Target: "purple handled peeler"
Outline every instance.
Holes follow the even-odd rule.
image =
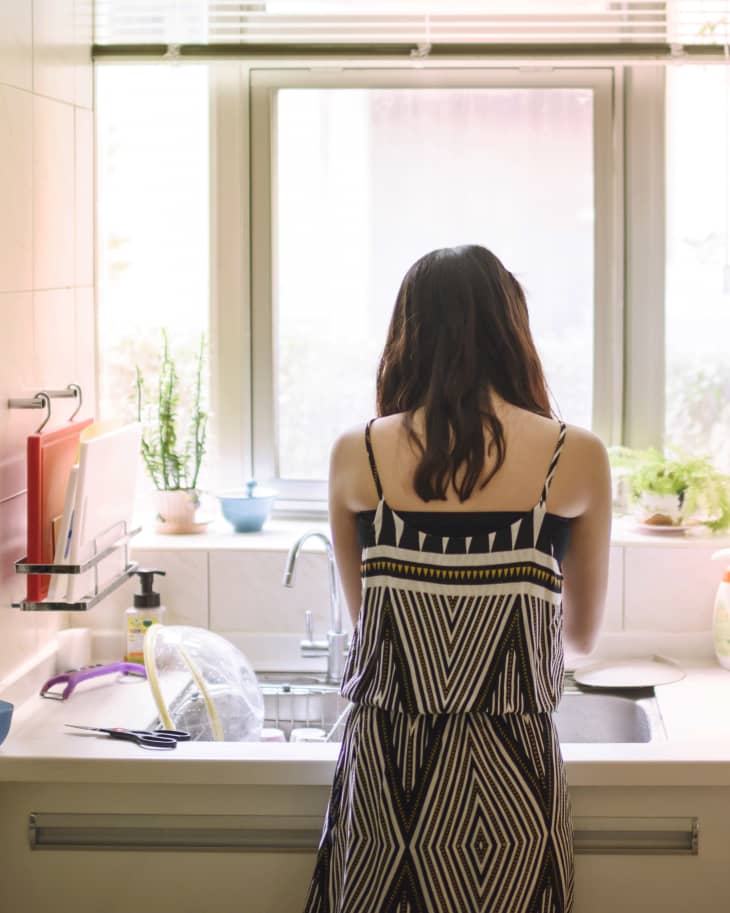
[[[64,700],[71,696],[74,689],[80,682],[103,675],[115,673],[132,674],[146,678],[146,673],[144,665],[121,661],[111,663],[85,666],[78,669],[66,671],[49,679],[43,686],[40,692],[40,696],[49,699]],[[49,691],[53,686],[66,682],[66,686],[62,692]]]

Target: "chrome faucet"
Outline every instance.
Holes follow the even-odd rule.
[[[344,669],[345,654],[347,647],[347,635],[342,629],[342,616],[338,593],[334,553],[331,541],[325,534],[318,531],[307,531],[291,547],[287,559],[282,584],[287,587],[293,587],[294,579],[295,565],[304,542],[311,537],[319,538],[324,544],[327,552],[328,564],[330,614],[330,628],[327,633],[327,640],[313,641],[312,614],[309,610],[305,612],[305,627],[306,637],[300,643],[301,656],[327,656],[327,682],[340,684]]]

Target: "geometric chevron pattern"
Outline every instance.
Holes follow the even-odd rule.
[[[366,705],[353,705],[347,721],[305,911],[404,913],[561,913],[572,909],[573,887],[572,832],[569,798],[552,717],[547,714],[494,717],[484,714],[409,715]]]
[[[522,519],[490,537],[464,537],[457,543],[416,531],[384,502],[367,428],[366,441],[380,501],[375,516],[372,542],[363,551],[363,602],[347,659],[340,692],[353,702],[346,723],[304,913],[565,913],[573,908],[573,864],[571,810],[558,739],[551,713],[560,701],[563,669],[560,562],[540,532],[547,494],[566,432],[563,425],[540,500],[524,519],[533,543],[526,542]]]
[[[446,587],[423,582],[418,586],[396,579],[388,584],[368,579],[364,589],[361,621],[355,626],[340,693],[352,701],[387,708],[399,708],[412,715],[418,713],[474,712],[498,714],[552,712],[557,706],[562,688],[563,658],[561,642],[562,607],[559,593],[536,594],[536,586],[523,581],[490,586]]]

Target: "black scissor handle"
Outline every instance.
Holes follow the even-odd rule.
[[[155,735],[154,733],[142,731],[135,731],[116,727],[118,728],[110,728],[106,730],[111,737],[134,742],[144,748],[170,750],[176,748],[177,741],[169,735]]]
[[[155,730],[133,730],[135,733],[143,735],[163,736],[178,742],[191,740],[191,736],[189,732],[185,731],[165,729],[157,729]]]

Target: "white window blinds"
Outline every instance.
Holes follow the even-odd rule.
[[[193,44],[197,45],[220,44],[290,46],[389,45],[536,45],[577,46],[581,45],[706,46],[723,47],[730,39],[730,0],[530,0],[95,0],[95,41],[97,45]]]

